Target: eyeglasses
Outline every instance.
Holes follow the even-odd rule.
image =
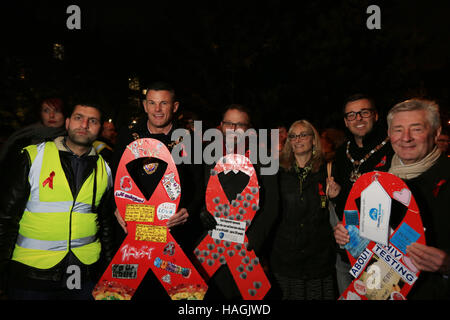
[[[313,134],[311,133],[306,133],[305,132],[301,133],[296,135],[297,134],[289,134],[288,137],[290,140],[294,140],[298,138],[301,140],[303,140],[307,138],[309,136],[313,136]]]
[[[248,128],[248,124],[242,123],[235,123],[227,121],[222,121],[222,126],[230,128],[233,127],[234,131],[236,129],[246,129]]]
[[[352,121],[356,119],[358,114],[362,117],[360,118],[368,118],[372,115],[373,111],[372,109],[363,109],[357,112],[349,112],[344,114],[344,116],[348,121]]]

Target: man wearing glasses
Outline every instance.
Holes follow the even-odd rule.
[[[416,268],[422,272],[408,296],[408,300],[448,300],[450,296],[450,283],[449,279],[450,271],[450,238],[449,234],[450,222],[448,211],[450,203],[450,190],[448,182],[450,177],[450,167],[449,160],[436,145],[436,139],[441,131],[440,107],[433,101],[422,99],[411,99],[396,104],[387,114],[388,132],[392,147],[395,152],[388,172],[404,180],[416,199],[422,218],[426,241],[426,245],[417,243],[414,239],[405,240],[406,253]],[[349,242],[348,232],[340,225],[335,232],[335,237],[338,244],[344,245]]]
[[[345,125],[348,129],[347,133],[348,139],[336,152],[335,162],[333,166],[333,174],[335,182],[341,186],[341,190],[339,194],[336,198],[332,199],[336,206],[336,213],[340,221],[342,221],[345,204],[350,191],[355,181],[363,174],[375,170],[386,171],[389,167],[393,152],[392,148],[387,137],[387,130],[378,121],[378,114],[373,101],[369,96],[362,94],[354,94],[346,99],[343,112]],[[345,250],[339,250],[337,261],[337,274],[339,290],[341,294],[348,286],[351,283],[352,279],[348,271],[350,266]]]
[[[226,153],[235,153],[235,148],[238,144],[243,142],[244,134],[250,126],[250,121],[249,112],[244,106],[237,104],[233,104],[226,107],[226,111],[224,112],[220,127],[223,134],[224,138]]]
[[[264,249],[267,245],[268,236],[277,216],[278,196],[277,179],[277,175],[264,175],[260,174],[261,165],[258,163],[252,163],[256,171],[260,188],[259,208],[246,233],[249,240],[247,250],[254,250],[261,262],[264,263],[264,253],[268,251]],[[239,143],[245,143],[244,151],[246,156],[249,156],[247,151],[250,146],[246,142],[244,133],[251,128],[251,124],[250,111],[245,106],[238,104],[231,104],[224,108],[222,119],[220,127],[224,137],[224,153],[241,153]],[[205,296],[205,300],[238,300],[242,299],[241,295],[236,285],[232,275],[227,265],[222,265],[211,278],[208,283],[209,288]],[[225,193],[229,199],[235,199],[238,193],[247,185],[249,178],[243,171],[236,172],[231,171],[226,174],[219,174],[219,181]],[[203,211],[200,215],[204,229],[215,229],[216,222],[212,215],[207,212],[205,207]],[[211,170],[216,164],[211,165],[205,165],[204,178],[205,187],[209,181]],[[216,161],[222,156],[218,155]]]

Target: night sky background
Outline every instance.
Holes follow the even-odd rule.
[[[36,108],[43,96],[60,95],[69,103],[79,95],[86,95],[99,102],[119,127],[130,123],[131,117],[143,116],[143,109],[139,103],[140,91],[130,88],[129,79],[137,78],[141,89],[150,81],[167,80],[175,86],[181,102],[180,112],[194,111],[204,123],[203,128],[219,124],[222,107],[231,103],[246,104],[252,111],[256,128],[272,127],[283,121],[287,125],[298,119],[310,119],[317,128],[343,127],[342,108],[344,97],[357,92],[364,92],[373,96],[383,119],[392,105],[405,99],[418,96],[434,99],[440,104],[446,126],[448,121],[450,63],[450,1],[366,1],[362,0],[324,1],[124,1],[102,2],[101,1],[3,1],[0,6],[1,47],[0,52],[0,117],[1,135],[6,136],[21,126],[36,121]],[[69,30],[66,26],[67,6],[77,4],[81,10],[81,30]],[[381,30],[368,30],[366,8],[373,3],[381,8]],[[63,60],[55,58],[53,48],[55,42],[64,46]]]

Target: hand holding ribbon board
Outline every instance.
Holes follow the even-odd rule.
[[[166,225],[167,220],[177,211],[181,193],[180,182],[177,169],[170,153],[166,146],[158,140],[146,138],[136,140],[129,144],[123,154],[118,167],[115,182],[115,197],[117,208],[121,216],[127,223],[128,232],[127,236],[94,290],[93,295],[95,299],[131,299],[148,270],[151,269],[170,296],[172,300],[185,299],[202,300],[208,287],[173,237]],[[154,191],[149,190],[153,184]]]
[[[425,239],[423,225],[417,204],[411,192],[403,180],[389,173],[375,171],[362,175],[355,183],[350,192],[345,206],[343,223],[350,235],[350,241],[345,246],[352,268],[348,271],[355,278],[339,299],[356,300],[404,300],[419,276],[420,272],[414,265],[406,251],[407,246],[415,242],[425,245]]]
[[[211,277],[224,263],[228,266],[242,296],[246,300],[259,300],[263,298],[270,288],[270,284],[265,274],[258,258],[253,250],[247,250],[248,239],[245,233],[256,213],[259,208],[259,187],[255,170],[249,159],[243,155],[229,154],[220,158],[212,172],[206,189],[206,204],[208,212],[214,216],[218,222],[216,229],[209,233],[197,247],[194,253],[209,277]],[[241,171],[250,177],[248,183],[242,191],[238,193],[235,200],[229,200],[223,189],[218,176],[222,173],[228,173],[231,171],[236,172]]]

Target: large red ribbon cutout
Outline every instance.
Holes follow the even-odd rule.
[[[411,192],[403,180],[389,173],[373,171],[362,175],[354,184],[347,199],[344,214],[343,224],[349,229],[350,241],[346,246],[347,252],[351,265],[350,274],[355,278],[349,286],[342,294],[340,299],[355,300],[404,300],[419,276],[420,272],[414,265],[406,252],[406,246],[414,242],[425,244],[424,228],[417,204]],[[389,233],[388,246],[360,237],[359,230],[360,208],[358,208],[355,200],[359,198],[362,192],[376,179],[390,197],[407,208],[406,213],[395,229]]]
[[[149,269],[154,273],[172,300],[187,299],[202,300],[207,290],[207,285],[175,240],[166,226],[167,220],[170,216],[177,212],[181,193],[180,182],[177,169],[170,153],[166,146],[158,140],[147,138],[136,140],[129,144],[123,154],[118,167],[115,182],[115,198],[117,207],[121,216],[127,223],[128,234],[97,285],[93,291],[94,298],[98,300],[106,300],[111,299],[130,300]],[[129,162],[140,158],[156,158],[166,162],[167,166],[163,177],[148,201],[132,179],[126,167]],[[145,171],[149,174],[157,170],[155,165],[146,165]]]
[[[270,285],[258,258],[253,250],[247,251],[248,237],[244,234],[259,208],[259,187],[255,170],[248,158],[242,155],[234,154],[228,154],[219,160],[212,172],[206,190],[206,205],[208,212],[217,218],[225,219],[227,223],[236,223],[236,231],[243,240],[243,243],[220,239],[223,234],[220,225],[213,231],[209,232],[193,252],[209,277],[213,275],[221,265],[226,264],[230,270],[236,284],[244,300],[261,300],[270,289]],[[226,173],[231,170],[235,172],[242,171],[250,177],[249,182],[241,193],[237,194],[236,199],[230,202],[225,194],[217,175],[222,172]],[[244,222],[245,226],[239,228],[238,222]],[[213,233],[216,238],[212,237]]]

